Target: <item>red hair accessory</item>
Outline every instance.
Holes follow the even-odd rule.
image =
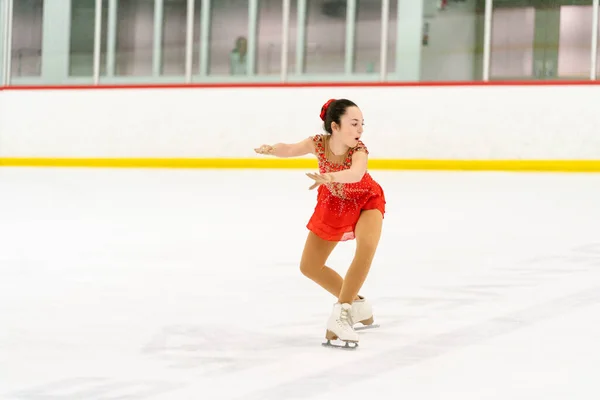
[[[325,119],[328,108],[329,107],[331,103],[335,101],[335,99],[330,99],[323,105],[321,109],[320,117],[324,122],[325,120]]]

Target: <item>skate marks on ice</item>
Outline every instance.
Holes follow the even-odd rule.
[[[278,362],[281,355],[289,355],[291,351],[304,351],[327,343],[325,339],[317,336],[325,329],[322,325],[327,315],[314,314],[298,323],[292,322],[276,324],[267,329],[268,334],[244,330],[237,326],[191,325],[167,326],[157,333],[143,349],[144,354],[164,362],[169,368],[192,369],[206,376],[216,376],[238,372]],[[513,268],[494,268],[475,282],[460,285],[426,288],[432,291],[432,296],[416,297],[397,297],[379,298],[375,301],[389,308],[401,310],[404,315],[375,315],[377,320],[372,326],[355,325],[355,329],[363,335],[369,332],[383,338],[391,337],[404,343],[413,341],[414,337],[393,329],[422,320],[439,317],[439,313],[498,301],[511,295],[515,288],[531,289],[545,282],[561,278],[567,275],[575,275],[600,268],[600,242],[574,248],[568,255],[545,256],[528,259]],[[295,334],[292,341],[286,331],[299,328],[309,334]]]
[[[360,368],[349,368],[344,370],[344,384],[332,378],[329,374],[317,373],[261,391],[257,391],[237,398],[236,400],[256,400],[305,399],[338,389],[349,382],[356,383],[368,380],[376,376],[387,373],[392,369],[405,368],[443,355],[461,348],[471,346],[533,325],[585,307],[600,304],[600,286],[559,298],[515,312],[490,319],[482,323],[427,337],[408,345],[390,348],[386,351],[360,358]]]
[[[282,354],[288,354],[291,348],[305,348],[310,347],[314,344],[310,338],[296,338],[292,341],[285,335],[259,333],[242,329],[238,326],[220,326],[212,324],[208,325],[181,325],[167,326],[153,336],[149,342],[142,348],[142,353],[151,360],[159,361],[169,368],[193,370],[195,375],[200,374],[207,377],[233,373],[279,361]]]
[[[579,246],[566,255],[544,256],[527,260],[526,265],[517,265],[513,268],[490,270],[476,282],[454,286],[437,287],[431,296],[374,298],[376,317],[381,322],[381,328],[372,330],[373,337],[405,344],[374,352],[365,344],[355,352],[341,351],[352,356],[360,354],[361,369],[345,371],[352,382],[359,383],[392,369],[407,367],[483,341],[491,339],[600,301],[600,287],[549,301],[526,309],[446,332],[417,339],[397,329],[415,322],[439,317],[440,311],[459,311],[463,307],[497,302],[510,295],[516,287],[530,290],[541,283],[600,269],[600,243]],[[277,365],[292,353],[320,352],[329,350],[321,347],[324,315],[313,315],[301,324],[287,323],[278,329],[263,327],[260,333],[244,330],[240,326],[190,325],[167,326],[150,335],[141,352],[148,362],[171,369],[191,372],[196,376],[222,377],[253,370],[258,366]],[[152,378],[130,379],[119,377],[76,377],[45,383],[20,390],[0,394],[1,400],[106,400],[123,399],[140,400],[151,399],[158,395],[188,389],[196,384],[181,377],[173,380]],[[240,396],[240,400],[256,400],[305,398],[337,389],[337,383],[326,374],[315,373],[308,376],[299,376],[289,382]],[[377,314],[377,304],[395,311],[394,315]],[[289,330],[295,330],[294,340],[290,340]],[[300,330],[309,334],[297,334],[298,325],[304,326]]]
[[[119,399],[136,400],[144,400],[153,398],[158,395],[179,390],[186,386],[171,382],[152,380],[126,380],[103,377],[76,377],[52,382],[19,391],[13,392],[1,397],[2,400],[111,400]]]
[[[381,352],[360,353],[360,347],[355,354],[367,354],[359,359],[361,368],[345,370],[346,377],[354,383],[368,380],[375,376],[386,373],[393,369],[408,367],[443,355],[450,352],[508,334],[544,321],[600,303],[600,286],[584,290],[489,319],[480,323],[476,323],[416,340],[401,332],[392,332],[392,327],[404,326],[412,322],[432,318],[425,315],[432,310],[437,316],[441,310],[459,310],[464,307],[496,302],[513,294],[516,287],[530,290],[543,283],[562,279],[567,276],[575,276],[588,272],[597,272],[600,268],[600,242],[574,248],[567,255],[554,255],[531,258],[513,268],[499,268],[490,270],[488,276],[484,276],[490,283],[485,282],[449,287],[433,288],[439,292],[447,295],[415,298],[401,297],[376,298],[375,302],[396,309],[400,308],[405,315],[401,317],[384,317],[379,337],[394,337],[394,341],[407,344],[393,347]],[[268,389],[248,394],[236,400],[304,399],[338,389],[338,383],[326,374],[315,373]],[[407,313],[406,307],[414,309],[415,314]],[[581,282],[588,282],[584,276]]]
[[[158,380],[146,379],[138,380],[107,376],[71,377],[46,383],[0,395],[0,400],[113,400],[117,399],[138,400],[146,400],[182,390],[194,384],[189,378],[188,371],[196,378],[230,375],[261,366],[279,362],[284,355],[289,353],[291,347],[300,347],[306,349],[314,346],[314,340],[297,338],[292,341],[286,335],[262,334],[241,329],[237,326],[223,326],[212,324],[206,325],[180,325],[166,326],[153,335],[140,351],[146,362],[157,363],[159,367],[182,371],[181,379],[173,380]]]
[[[533,289],[545,283],[588,272],[600,270],[600,243],[589,243],[570,249],[566,254],[546,255],[531,258],[515,263],[515,267],[500,267],[489,270],[475,281],[452,286],[423,286],[424,291],[429,291],[430,295],[410,296],[371,296],[376,320],[375,325],[382,330],[381,335],[387,334],[393,328],[400,328],[416,322],[429,319],[428,311],[434,312],[459,310],[463,308],[496,302],[513,294],[515,289]],[[270,328],[304,328],[311,329],[322,324],[328,315],[319,313],[295,322],[275,324]],[[381,305],[385,305],[390,309],[399,310],[392,315],[378,312]],[[366,330],[361,324],[356,324],[355,330]]]

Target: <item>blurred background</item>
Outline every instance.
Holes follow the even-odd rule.
[[[597,68],[598,12],[594,0],[228,0],[0,0],[0,49],[2,80],[4,85],[100,83],[270,82],[369,81],[442,81],[595,79]]]

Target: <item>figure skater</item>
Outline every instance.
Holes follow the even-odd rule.
[[[325,134],[312,136],[293,144],[279,143],[272,145],[263,145],[255,150],[258,154],[262,154],[285,158],[314,154],[318,161],[319,173],[306,173],[314,182],[309,189],[318,188],[317,203],[313,213],[307,224],[309,231],[300,263],[301,272],[337,298],[333,311],[327,323],[326,337],[328,346],[331,340],[339,339],[347,343],[358,344],[359,336],[353,328],[356,322],[371,326],[374,320],[371,306],[366,299],[358,294],[368,274],[380,239],[386,202],[382,188],[367,172],[368,150],[360,139],[363,132],[363,115],[355,103],[346,99],[331,99],[322,106],[320,117],[324,122]],[[355,255],[344,279],[333,270],[325,265],[337,242],[356,239]]]

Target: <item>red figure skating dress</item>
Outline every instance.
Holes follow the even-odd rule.
[[[379,209],[384,216],[385,210],[385,198],[381,186],[366,172],[360,181],[355,183],[331,183],[323,184],[318,187],[317,203],[314,212],[307,225],[308,229],[324,240],[333,241],[346,241],[355,239],[354,231],[362,210]],[[355,151],[364,151],[368,153],[366,146],[360,141],[356,147],[350,149],[346,158],[342,163],[335,163],[327,160],[325,149],[325,138],[321,135],[313,136],[320,173],[327,173],[340,171],[351,168],[352,156]]]

